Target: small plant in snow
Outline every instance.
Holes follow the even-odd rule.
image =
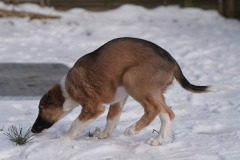
[[[33,141],[33,138],[34,134],[31,134],[31,127],[29,128],[25,134],[23,134],[23,129],[20,125],[19,128],[15,127],[16,126],[12,126],[7,130],[9,131],[3,134],[7,136],[8,136],[10,141],[14,142],[15,143],[17,144],[15,145],[23,145],[31,141],[32,139]]]

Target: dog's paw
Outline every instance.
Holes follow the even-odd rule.
[[[64,135],[57,135],[56,138],[67,140],[70,140],[75,139],[71,137],[66,134]]]
[[[100,139],[104,139],[109,137],[111,135],[109,133],[97,131],[93,136],[99,138]]]
[[[153,146],[158,146],[162,144],[163,143],[163,139],[154,138],[156,139],[152,138],[150,138],[147,142],[146,140],[146,144]]]
[[[125,136],[129,136],[134,135],[138,133],[135,129],[135,124],[132,125],[125,130],[124,133]]]

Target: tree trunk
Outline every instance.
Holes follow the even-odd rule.
[[[218,0],[219,4],[219,10],[220,14],[224,15],[222,16],[230,17],[234,17],[235,15],[235,10],[234,3],[235,5],[235,0]]]

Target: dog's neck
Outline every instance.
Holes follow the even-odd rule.
[[[72,110],[73,109],[79,105],[79,103],[78,103],[71,98],[68,94],[65,86],[66,79],[66,75],[65,75],[60,82],[60,84],[62,92],[63,97],[64,95],[65,101],[63,104],[63,111],[66,112],[71,112]]]

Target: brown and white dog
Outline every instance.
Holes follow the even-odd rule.
[[[39,105],[39,114],[32,128],[32,132],[38,133],[50,127],[56,122],[70,112],[80,104],[82,108],[81,112],[78,117],[74,120],[69,131],[64,135],[59,137],[66,139],[73,139],[81,133],[87,125],[104,112],[105,108],[102,104],[110,104],[106,126],[103,132],[97,132],[95,136],[102,139],[110,136],[116,127],[119,120],[122,109],[129,95],[140,103],[144,109],[144,113],[140,120],[133,124],[125,130],[124,134],[129,136],[136,134],[142,129],[150,124],[158,114],[161,121],[161,126],[158,138],[151,138],[146,142],[151,145],[160,145],[170,132],[174,115],[173,111],[169,108],[165,102],[163,94],[166,89],[172,82],[174,78],[178,81],[183,88],[189,91],[198,93],[212,91],[219,88],[211,86],[197,86],[190,84],[183,74],[178,64],[170,54],[156,44],[141,39],[131,38],[119,38],[111,41],[105,44],[96,50],[80,58],[61,81],[60,84],[55,84],[41,99]]]

